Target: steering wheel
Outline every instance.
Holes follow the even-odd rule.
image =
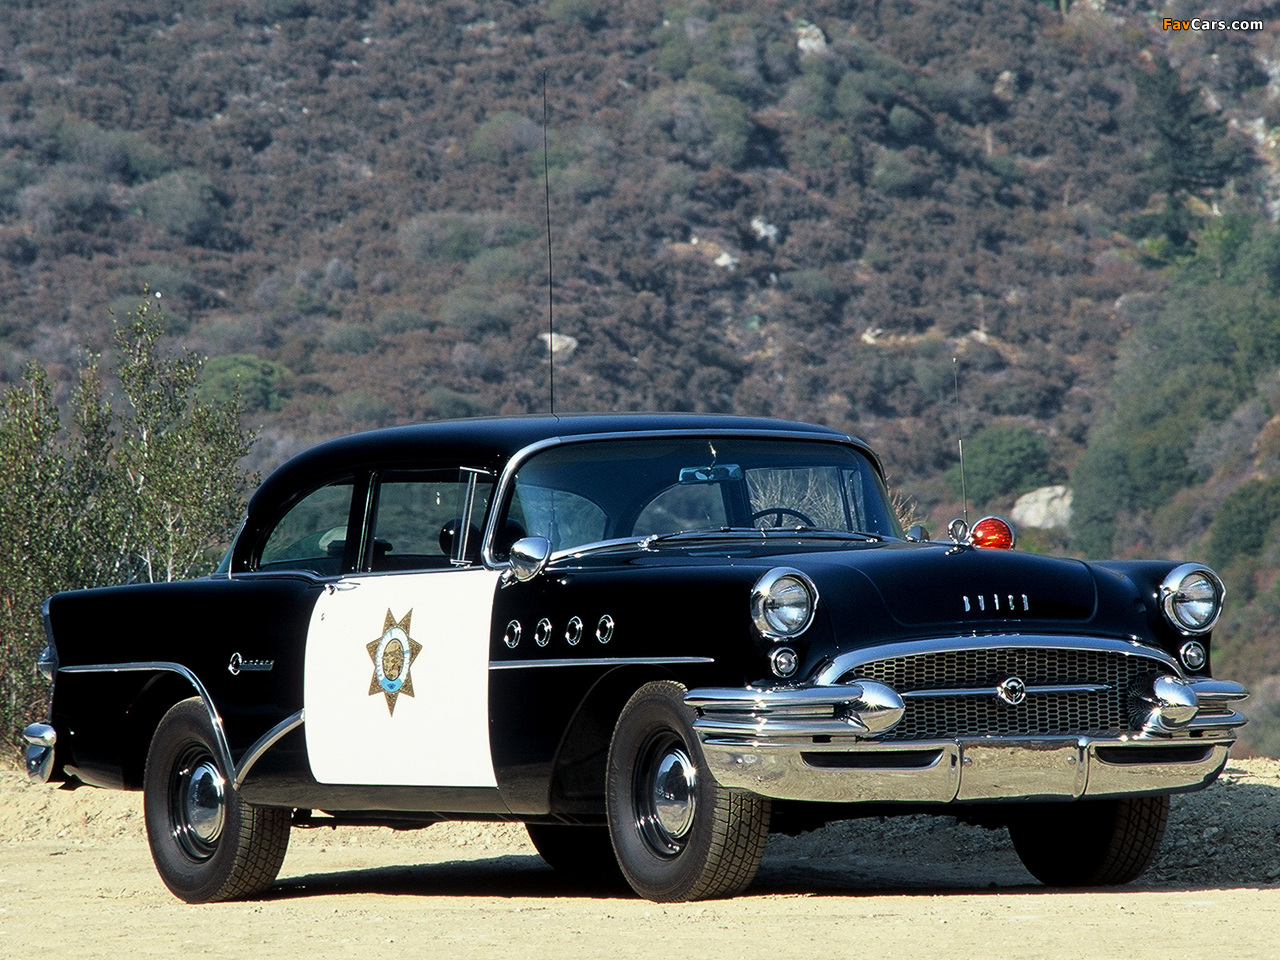
[[[761,518],[771,516],[775,517],[774,527],[780,527],[784,516],[790,516],[799,520],[805,525],[811,527],[817,526],[814,520],[799,510],[779,505],[756,511],[750,516],[753,525]]]

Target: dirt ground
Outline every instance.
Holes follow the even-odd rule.
[[[25,960],[170,958],[200,956],[239,958],[524,958],[721,957],[819,960],[826,957],[1071,958],[1149,957],[1230,960],[1280,957],[1280,760],[1232,761],[1220,781],[1205,792],[1174,798],[1173,819],[1156,866],[1135,885],[1102,891],[1048,891],[1023,870],[1004,831],[988,831],[937,818],[851,821],[795,838],[772,837],[758,880],[744,897],[723,901],[664,906],[566,880],[544,866],[517,825],[445,824],[402,833],[380,828],[295,831],[279,881],[266,897],[248,902],[191,907],[172,898],[153,871],[144,834],[140,794],[85,789],[70,791],[30,783],[17,771],[0,770],[0,957]]]

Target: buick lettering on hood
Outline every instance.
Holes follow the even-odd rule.
[[[405,828],[458,819],[524,822],[536,850],[558,871],[624,879],[642,897],[671,902],[735,895],[752,883],[770,830],[793,832],[859,816],[933,812],[1008,830],[1026,868],[1047,885],[1119,885],[1140,876],[1158,851],[1173,794],[1206,787],[1221,773],[1241,717],[1242,686],[1212,677],[1210,637],[1224,601],[1221,580],[1203,564],[1147,561],[1086,562],[1016,552],[1012,527],[998,518],[955,522],[940,541],[899,527],[877,456],[865,444],[828,428],[773,420],[685,415],[616,415],[439,422],[363,433],[321,444],[283,465],[262,484],[222,565],[208,578],[60,593],[44,606],[48,643],[38,666],[53,682],[48,721],[27,727],[27,772],[36,779],[142,791],[150,847],[161,879],[179,898],[196,903],[246,897],[272,886],[293,826],[379,824]]]

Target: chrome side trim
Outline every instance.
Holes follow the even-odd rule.
[[[1120,640],[1108,638],[1014,633],[1002,634],[957,636],[888,643],[859,649],[837,656],[813,681],[816,685],[835,685],[847,674],[863,664],[884,659],[898,659],[915,655],[969,651],[976,649],[1017,648],[1045,648],[1071,650],[1111,652],[1131,656],[1139,656],[1160,662],[1176,675],[1181,675],[1181,670],[1173,656],[1164,651],[1136,640]]]
[[[490,661],[489,670],[514,670],[550,667],[648,665],[708,664],[715,663],[714,658],[704,657],[638,657],[592,658],[583,657],[571,659],[548,659],[508,661]]]
[[[232,786],[237,791],[241,788],[250,770],[266,752],[287,734],[302,726],[305,721],[304,711],[300,710],[274,726],[249,748],[235,769]]]
[[[94,664],[78,665],[60,668],[60,673],[86,673],[167,672],[175,673],[190,683],[200,698],[208,714],[214,730],[219,758],[223,770],[232,772],[235,768],[226,739],[223,724],[212,699],[204,685],[192,670],[176,662],[155,661],[109,664]]]

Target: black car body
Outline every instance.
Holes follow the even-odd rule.
[[[42,669],[54,680],[49,722],[27,728],[31,776],[144,791],[149,838],[160,874],[177,895],[194,902],[242,896],[272,883],[292,824],[310,820],[414,826],[455,818],[523,820],[543,857],[560,869],[621,874],[642,894],[662,901],[731,894],[751,882],[770,828],[793,830],[872,812],[943,812],[1008,828],[1030,870],[1048,883],[1120,883],[1142,873],[1159,845],[1171,794],[1210,784],[1226,762],[1244,689],[1210,677],[1209,636],[1222,604],[1221,581],[1205,567],[1166,561],[1082,563],[981,546],[1013,537],[1003,524],[955,525],[945,543],[903,534],[885,491],[880,461],[865,445],[833,430],[797,423],[727,417],[632,415],[500,419],[423,424],[360,434],[319,445],[278,468],[251,499],[244,525],[218,572],[202,580],[68,592],[49,598]]]

